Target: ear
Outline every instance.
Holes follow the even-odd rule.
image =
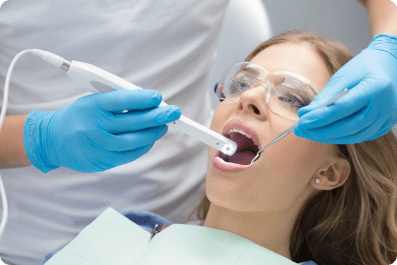
[[[345,158],[341,157],[334,157],[331,162],[328,162],[324,167],[320,167],[316,172],[313,177],[311,181],[314,188],[321,190],[331,190],[343,185],[347,180],[350,174],[351,168],[349,161]],[[320,183],[316,183],[316,179],[320,179]]]

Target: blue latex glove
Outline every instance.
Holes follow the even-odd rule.
[[[328,83],[309,105],[298,110],[299,121],[294,127],[293,131],[295,135],[318,142],[334,144],[352,144],[375,139],[387,133],[397,122],[397,36],[377,34],[367,48],[347,63],[332,76]],[[350,89],[348,93],[334,103],[317,110],[321,106],[346,88]]]
[[[162,102],[162,96],[158,91],[143,89],[137,90],[123,90],[99,94],[90,95],[80,98],[68,106],[57,111],[42,112],[37,110],[30,112],[25,122],[24,129],[24,138],[25,150],[30,161],[34,166],[45,173],[61,166],[81,172],[93,172],[102,171],[131,162],[148,152],[157,140],[167,133],[168,128],[167,124],[180,118],[181,110],[176,106],[168,106],[156,107]],[[128,114],[120,114],[125,110],[129,110]]]

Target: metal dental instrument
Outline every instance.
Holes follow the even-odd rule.
[[[278,136],[272,141],[260,150],[257,154],[253,159],[250,164],[254,163],[259,157],[261,152],[267,148],[267,147],[283,138],[293,131],[293,127],[295,126],[293,126],[291,127],[282,133]],[[349,91],[346,87],[345,90],[340,93],[329,101],[317,109],[321,108],[325,106],[330,105],[348,93]]]

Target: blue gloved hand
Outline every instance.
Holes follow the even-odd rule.
[[[318,142],[334,144],[352,144],[375,139],[387,133],[397,122],[397,36],[377,34],[367,48],[347,63],[332,76],[328,83],[309,105],[298,110],[299,121],[294,127],[293,131],[295,135]],[[346,87],[350,92],[331,105],[315,110],[344,90]]]
[[[25,150],[30,161],[34,166],[45,173],[61,166],[81,172],[93,172],[102,171],[131,162],[148,152],[157,140],[167,133],[168,128],[167,124],[180,118],[181,110],[176,106],[168,106],[156,107],[162,102],[162,96],[158,91],[143,89],[137,90],[123,90],[99,94],[90,95],[80,98],[73,103],[57,111],[49,111],[43,112],[36,110],[29,113],[24,126],[24,138]],[[129,113],[120,113],[127,109]]]

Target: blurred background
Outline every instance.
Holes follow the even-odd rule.
[[[273,33],[276,35],[284,31],[294,29],[298,29],[316,33],[340,41],[357,53],[366,48],[372,39],[367,18],[367,13],[363,6],[354,0],[303,0],[297,1],[279,0],[275,1],[267,0],[261,0],[265,6],[273,28]]]
[[[219,102],[214,93],[214,86],[228,67],[237,62],[243,61],[250,52],[262,42],[273,36],[289,30],[302,30],[315,33],[321,36],[337,40],[348,46],[351,50],[357,54],[367,47],[372,39],[367,18],[367,14],[365,8],[354,0],[301,0],[297,1],[285,0],[231,0],[227,10],[218,48],[218,55],[214,66],[212,82],[210,88],[212,105],[215,109]]]

